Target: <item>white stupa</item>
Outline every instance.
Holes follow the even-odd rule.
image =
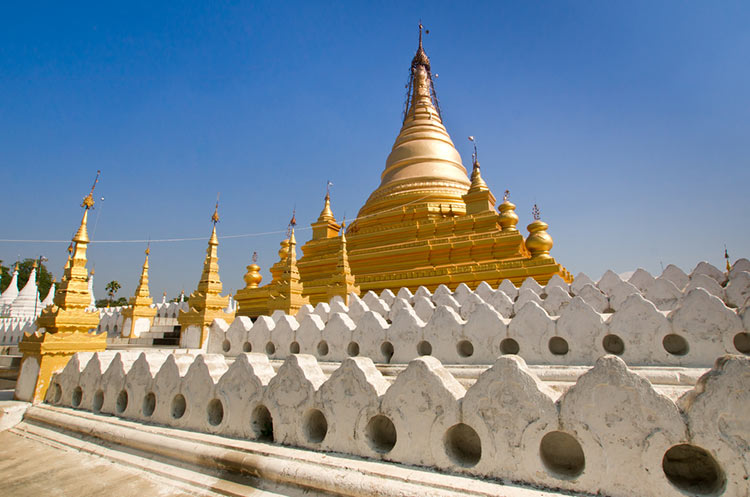
[[[18,274],[18,264],[16,263],[10,284],[0,297],[0,315],[4,316],[9,314],[11,304],[17,297],[19,293],[17,280]]]
[[[92,269],[89,276],[88,283],[88,289],[90,296],[90,303],[86,310],[92,312],[97,310],[96,303],[96,299],[94,295],[93,285],[94,279],[94,275],[95,271]]]
[[[10,306],[9,316],[16,318],[25,318],[36,317],[40,314],[43,307],[39,298],[36,280],[36,275],[37,269],[35,264],[30,274],[28,281],[22,290],[18,294]]]
[[[42,302],[42,308],[44,308],[48,306],[53,304],[54,297],[56,289],[56,283],[53,278],[53,280],[47,295],[45,298]]]

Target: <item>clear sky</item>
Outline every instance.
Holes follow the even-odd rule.
[[[221,192],[219,235],[283,232],[296,205],[300,245],[310,238],[309,224],[320,214],[327,179],[331,181],[334,214],[352,219],[378,182],[387,156],[400,127],[409,65],[416,47],[419,19],[431,33],[425,39],[447,128],[468,167],[471,151],[467,136],[476,135],[484,178],[499,199],[508,187],[524,228],[531,220],[531,206],[537,202],[556,244],[551,253],[574,274],[582,271],[597,279],[608,267],[620,273],[642,267],[657,275],[670,262],[689,272],[702,259],[720,266],[725,243],[733,258],[750,256],[750,198],[750,3],[745,1],[523,2],[430,2],[178,2],[4,3],[0,8],[0,150],[2,239],[69,240],[79,223],[81,198],[87,193],[97,169],[103,170],[96,197],[105,197],[91,214],[90,234],[95,241],[203,237],[196,241],[151,244],[151,293],[193,291],[199,278],[217,192]],[[219,254],[224,291],[236,292],[255,249],[267,283],[283,233],[220,240]],[[106,282],[115,279],[123,284],[120,297],[133,294],[146,243],[92,243],[88,261],[96,266],[96,293],[102,298]],[[59,278],[68,243],[0,243],[0,256],[7,264],[19,257],[47,256],[50,269]]]

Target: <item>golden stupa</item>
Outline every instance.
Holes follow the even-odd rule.
[[[154,300],[150,297],[148,278],[150,247],[147,247],[141,274],[134,296],[129,299],[129,306],[123,308],[121,312],[124,323],[121,332],[121,337],[137,338],[137,325],[139,320],[148,320],[148,326],[141,326],[146,330],[150,329],[158,310],[152,306]],[[125,326],[129,319],[129,326]]]
[[[442,283],[453,290],[462,282],[474,289],[482,280],[497,286],[505,278],[518,285],[530,276],[543,285],[556,273],[567,281],[572,281],[572,275],[548,253],[554,244],[536,207],[527,239],[517,230],[518,217],[506,191],[502,203],[495,209],[496,199],[482,178],[480,166],[475,152],[470,178],[443,123],[433,84],[430,61],[422,45],[422,28],[420,24],[418,49],[411,62],[409,90],[402,126],[385,165],[380,184],[372,193],[344,234],[331,209],[330,196],[327,192],[323,209],[317,221],[312,224],[313,238],[301,247],[304,255],[297,261],[303,298],[312,305],[329,300],[334,293],[345,298],[350,291],[356,293],[408,287],[413,291],[421,285],[433,290]],[[237,293],[240,315],[256,316],[269,313],[270,306],[263,303],[271,288],[259,287],[250,273],[245,277],[254,283]]]
[[[16,388],[15,395],[17,399],[37,403],[45,398],[53,374],[60,371],[75,352],[94,352],[106,350],[106,333],[96,334],[100,318],[98,310],[88,311],[91,299],[88,286],[89,273],[86,268],[87,258],[87,247],[90,241],[87,230],[88,212],[94,205],[93,191],[98,181],[98,173],[91,190],[81,205],[84,211],[80,225],[68,249],[68,256],[61,281],[55,292],[53,304],[44,308],[36,321],[36,332],[32,334],[25,334],[18,347],[22,354],[21,375],[27,378],[34,378],[34,382],[26,381],[23,388]]]

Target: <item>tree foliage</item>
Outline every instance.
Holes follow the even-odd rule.
[[[105,288],[109,297],[110,303],[110,305],[113,305],[113,302],[114,296],[121,287],[121,285],[118,281],[114,280],[106,284]]]

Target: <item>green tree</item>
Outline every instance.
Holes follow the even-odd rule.
[[[106,284],[105,288],[109,297],[110,305],[114,304],[113,303],[114,296],[121,287],[121,285],[118,281],[114,280]]]
[[[37,268],[37,283],[40,299],[44,299],[49,291],[52,281],[52,275],[48,270],[43,261]],[[31,258],[27,258],[19,263],[18,273],[18,284],[19,290],[23,288],[28,281],[29,276],[32,270],[35,260]],[[9,285],[12,277],[12,269],[8,267],[3,266],[0,260],[0,268],[2,272],[2,280],[0,284],[0,291],[5,291]],[[40,262],[36,259],[37,264]]]

